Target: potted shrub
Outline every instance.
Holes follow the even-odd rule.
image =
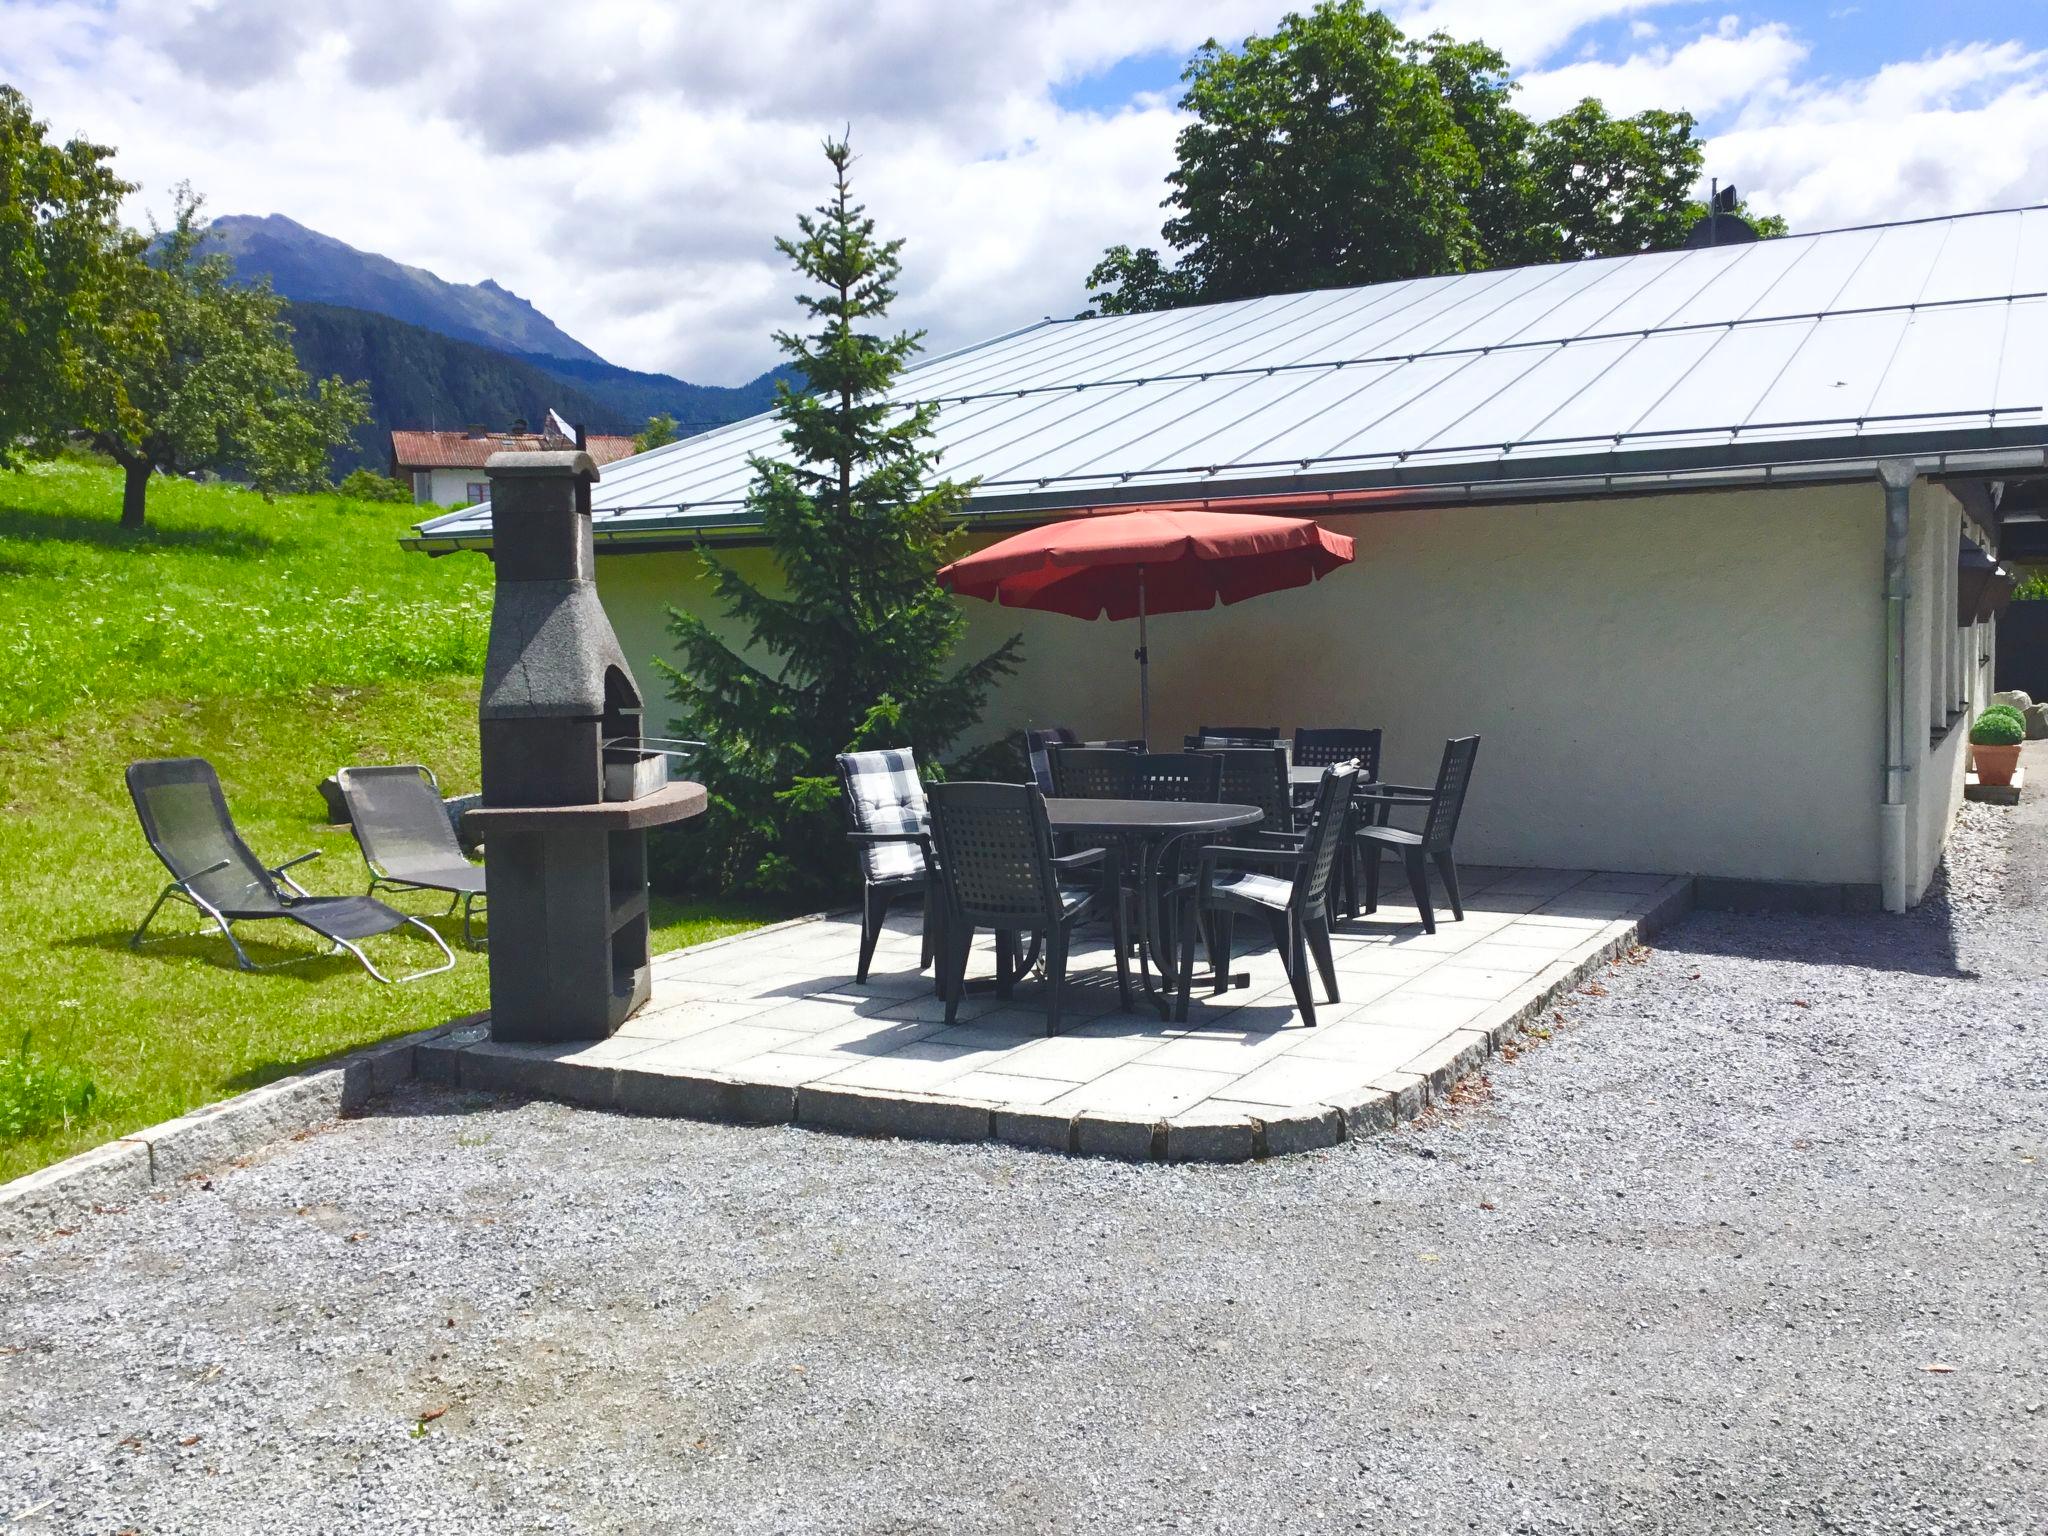
[[[2017,769],[2021,743],[2025,736],[2024,723],[2009,706],[1995,706],[1979,716],[1969,733],[1972,755],[1979,782],[1987,786],[2002,786],[2010,784]]]

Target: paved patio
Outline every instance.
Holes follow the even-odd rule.
[[[1216,996],[1198,988],[1187,1024],[1120,1010],[1106,937],[1076,949],[1070,968],[1066,1027],[1046,1037],[1038,982],[1026,979],[1011,998],[969,997],[950,1028],[919,959],[915,913],[906,914],[883,937],[867,984],[852,979],[858,924],[848,915],[795,922],[658,959],[651,1003],[609,1040],[584,1046],[496,1045],[475,1027],[429,1049],[425,1073],[470,1087],[526,1092],[625,1111],[954,1140],[994,1139],[1052,1150],[1138,1159],[1240,1160],[1324,1146],[1406,1119],[1640,933],[1684,911],[1691,892],[1687,878],[1582,871],[1475,868],[1465,872],[1467,918],[1425,934],[1413,905],[1393,905],[1336,929],[1340,1002],[1318,1006],[1318,1027],[1300,1021],[1277,954],[1264,946],[1234,960],[1251,984]],[[969,975],[993,975],[993,950],[984,936]]]

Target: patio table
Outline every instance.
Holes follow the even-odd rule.
[[[1157,963],[1165,992],[1170,994],[1175,976],[1171,946],[1160,944],[1161,917],[1157,874],[1166,853],[1181,839],[1247,827],[1263,820],[1263,811],[1246,804],[1106,799],[1048,798],[1045,803],[1052,831],[1081,838],[1102,837],[1136,849],[1139,867],[1137,884],[1139,915],[1139,985],[1164,1018],[1170,1010],[1170,999],[1152,986],[1147,963]]]

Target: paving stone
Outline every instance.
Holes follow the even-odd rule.
[[[1392,1091],[1368,1087],[1363,1093],[1349,1097],[1343,1105],[1337,1106],[1343,1119],[1347,1137],[1353,1139],[1376,1134],[1392,1129],[1400,1120],[1398,1098]]]
[[[1133,1114],[1152,1121],[1170,1115],[1224,1088],[1233,1079],[1223,1072],[1133,1062],[1114,1069],[1072,1091],[1052,1106],[1086,1113]]]
[[[1347,1094],[1361,1090],[1385,1068],[1381,1063],[1307,1056],[1291,1052],[1248,1073],[1216,1091],[1219,1098],[1264,1104],[1275,1112],[1302,1105],[1318,1105],[1339,1101]],[[1415,1053],[1415,1042],[1408,1042],[1407,1055],[1411,1060]]]
[[[905,1046],[888,1054],[848,1064],[830,1076],[831,1085],[863,1088],[889,1092],[931,1093],[953,1078],[999,1059],[1005,1053],[1000,1049],[977,1049],[928,1039]],[[744,1072],[744,1063],[734,1070]]]
[[[1528,973],[1492,970],[1464,963],[1450,963],[1435,968],[1410,980],[1402,990],[1413,996],[1442,996],[1493,1002],[1526,985],[1529,978]]]
[[[627,1067],[616,1069],[615,1108],[627,1113],[749,1124],[783,1124],[795,1119],[796,1087],[785,1083],[741,1082],[706,1072],[655,1072]]]
[[[1345,1064],[1360,1069],[1359,1081],[1366,1082],[1386,1071],[1397,1069],[1442,1036],[1436,1031],[1362,1022],[1346,1022],[1318,1028],[1311,1037],[1298,1042],[1282,1060],[1303,1060]],[[1232,1096],[1244,1097],[1240,1084],[1233,1084],[1229,1091]]]
[[[1421,995],[1404,988],[1350,1014],[1345,1022],[1385,1023],[1413,1028],[1432,1028],[1445,1032],[1464,1025],[1487,1007],[1484,1000]]]
[[[1172,1038],[1136,1059],[1138,1065],[1186,1067],[1238,1076],[1293,1047],[1309,1031],[1296,1020],[1293,1027],[1284,1029],[1236,1030],[1222,1028],[1195,1031]]]
[[[1023,1076],[996,1070],[971,1070],[947,1081],[946,1088],[948,1096],[980,1100],[1022,1107],[1037,1107],[1048,1103],[1080,1085],[1066,1080]]]
[[[838,1028],[799,1038],[783,1049],[792,1054],[815,1055],[837,1061],[841,1068],[886,1056],[893,1052],[941,1033],[944,1027],[936,1023],[862,1017]]]
[[[810,1037],[795,1031],[767,1029],[745,1023],[726,1024],[677,1040],[663,1042],[654,1049],[635,1058],[635,1066],[653,1070],[715,1070],[750,1056],[794,1047]]]
[[[625,1021],[613,1038],[622,1036],[650,1040],[670,1040],[687,1038],[727,1024],[737,1023],[760,1015],[766,1006],[758,1000],[705,1002],[693,1000],[678,1007],[641,1011]]]
[[[828,1084],[804,1084],[797,1089],[796,1116],[798,1123],[848,1132],[928,1140],[969,1141],[987,1139],[992,1135],[992,1107],[985,1103],[936,1098],[925,1099]]]
[[[1163,1122],[1149,1118],[1124,1116],[1104,1111],[1084,1111],[1073,1117],[1074,1149],[1082,1155],[1099,1156],[1134,1162],[1151,1161],[1163,1150],[1165,1132]]]
[[[1163,1040],[1162,1036],[1125,1034],[1110,1036],[1089,1036],[1078,1032],[1043,1039],[1024,1046],[1003,1063],[1003,1071],[1020,1075],[1051,1078],[1075,1082],[1088,1082],[1155,1049]]]

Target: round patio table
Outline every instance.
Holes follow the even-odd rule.
[[[1045,804],[1052,831],[1080,838],[1102,837],[1137,851],[1140,925],[1139,981],[1148,998],[1165,1018],[1170,1008],[1169,998],[1153,988],[1147,962],[1157,964],[1165,992],[1170,994],[1175,981],[1174,958],[1162,944],[1157,874],[1167,852],[1183,838],[1227,831],[1253,825],[1264,819],[1262,810],[1245,804],[1105,799],[1047,798]]]

